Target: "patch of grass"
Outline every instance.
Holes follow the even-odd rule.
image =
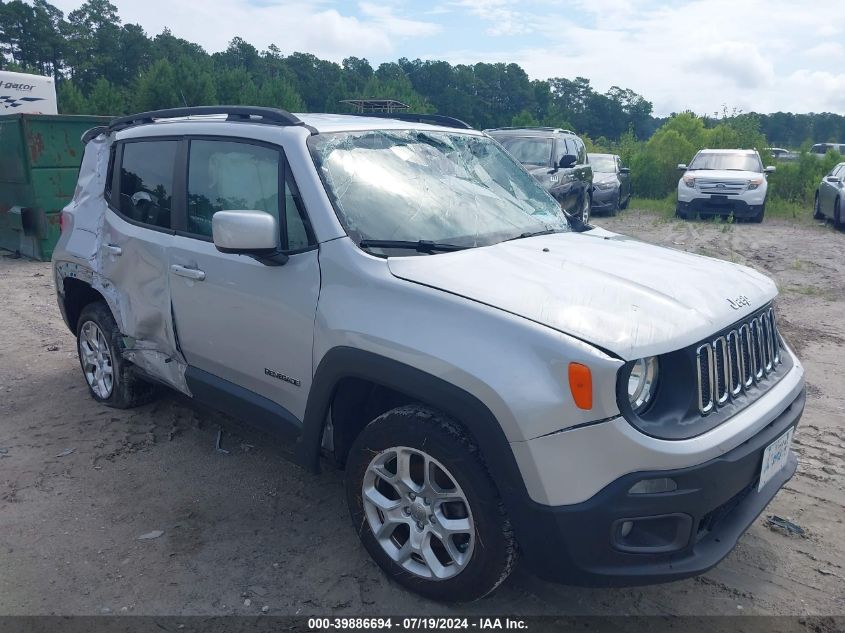
[[[799,221],[808,223],[812,221],[812,206],[810,205],[785,200],[777,197],[769,197],[766,203],[766,216],[768,217]]]
[[[633,210],[656,213],[667,219],[674,217],[676,206],[676,195],[673,193],[661,199],[633,197],[630,202],[629,209]]]

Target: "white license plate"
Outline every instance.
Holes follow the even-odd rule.
[[[792,427],[767,447],[764,452],[758,487],[758,492],[781,470],[786,467],[788,461],[789,449],[795,427]]]

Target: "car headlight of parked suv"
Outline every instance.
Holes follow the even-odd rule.
[[[693,177],[687,176],[683,176],[683,181],[686,186],[690,188],[695,188],[695,178]]]
[[[755,190],[762,185],[765,181],[763,177],[758,177],[760,178],[755,178],[749,181],[748,190]]]

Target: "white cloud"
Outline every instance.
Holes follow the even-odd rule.
[[[517,35],[531,32],[532,28],[526,21],[526,16],[510,7],[517,5],[513,0],[458,0],[457,5],[463,7],[482,20],[491,24],[486,30],[487,35],[496,36]]]
[[[245,0],[217,0],[201,2],[174,2],[170,0],[113,0],[124,23],[140,23],[150,35],[158,34],[167,26],[176,36],[198,43],[210,52],[224,50],[233,37],[239,36],[261,50],[274,43],[285,53],[297,51],[312,53],[320,57],[338,61],[350,55],[386,58],[399,55],[396,47],[405,37],[422,37],[434,35],[440,29],[437,24],[398,17],[392,9],[367,2],[360,3],[362,18],[343,14],[323,0],[265,0],[259,4]],[[82,0],[54,0],[55,4],[66,13],[77,8]]]
[[[756,45],[746,42],[721,41],[707,46],[700,51],[692,51],[687,54],[687,59],[684,67],[691,72],[696,73],[704,69],[709,69],[719,76],[733,81],[740,88],[757,88],[770,84],[774,76],[774,71],[771,61],[767,59],[761,54]]]

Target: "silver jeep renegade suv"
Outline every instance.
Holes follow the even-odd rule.
[[[75,197],[62,213],[62,234],[53,261],[60,310],[77,338],[81,367],[93,398],[109,407],[131,407],[149,400],[163,385],[295,441],[297,462],[317,472],[322,454],[345,467],[351,523],[374,560],[396,581],[432,599],[469,600],[485,595],[506,579],[518,557],[541,577],[576,584],[613,585],[661,582],[697,575],[719,562],[797,468],[790,441],[805,404],[803,368],[780,335],[772,305],[776,285],[747,267],[657,247],[591,226],[570,224],[558,204],[498,143],[448,116],[405,115],[389,118],[290,113],[263,108],[211,107],[151,112],[123,118],[89,132]]]

